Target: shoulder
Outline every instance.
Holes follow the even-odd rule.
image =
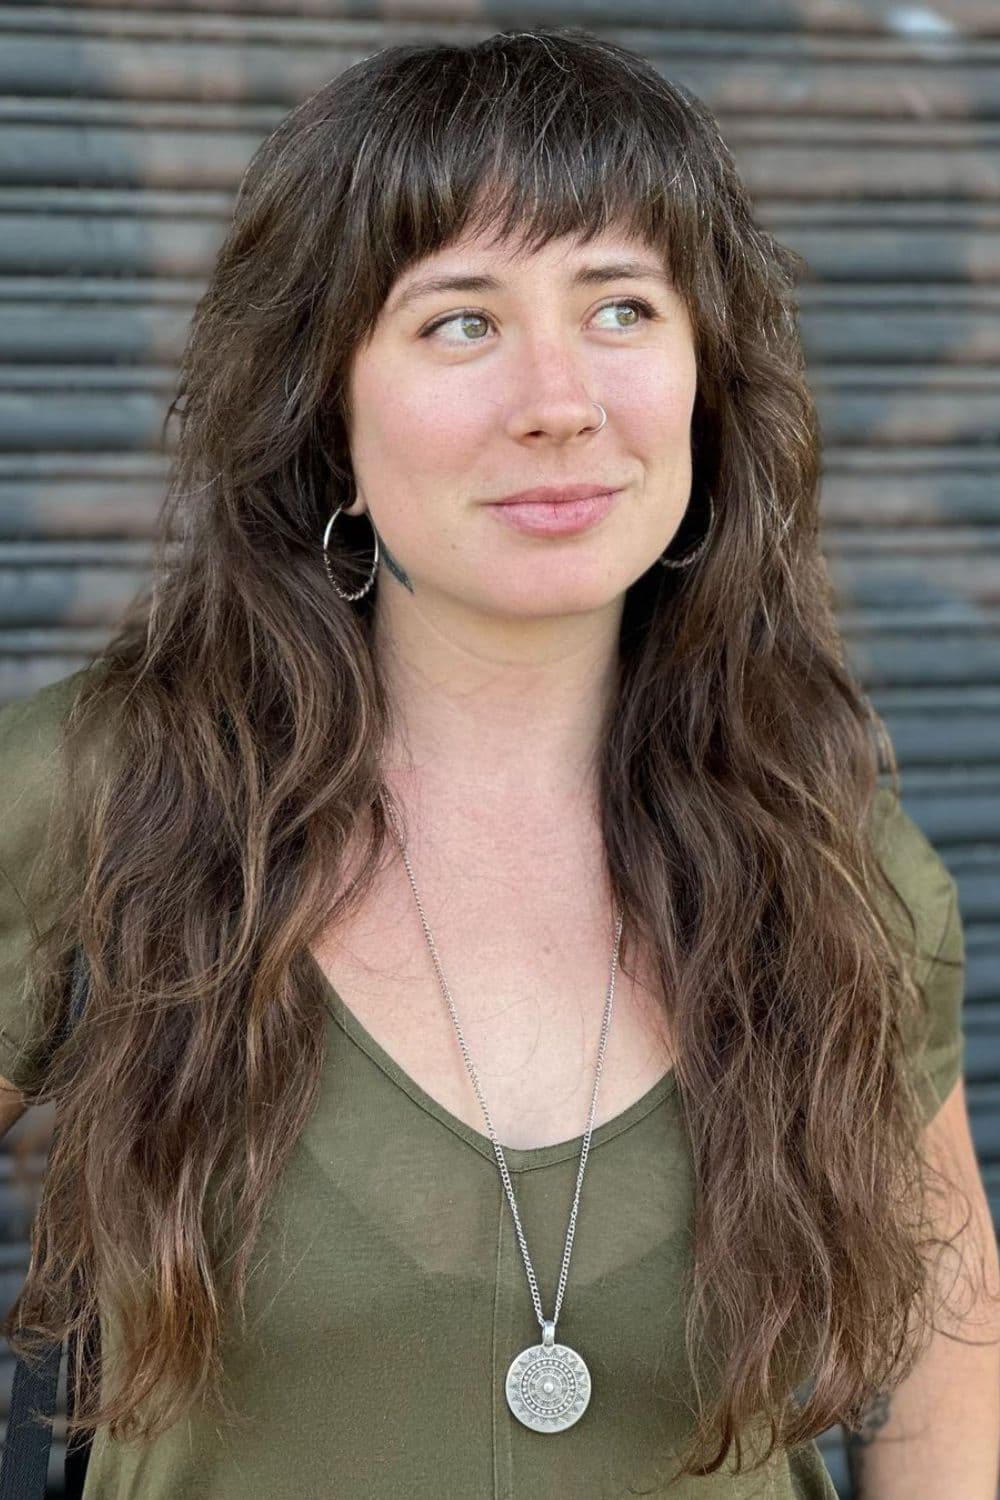
[[[58,679],[25,698],[8,701],[0,707],[0,783],[3,806],[2,830],[0,834],[0,874],[20,889],[24,872],[41,848],[61,774],[61,736],[66,718],[89,672],[95,669],[93,664]]]
[[[949,924],[957,912],[957,887],[954,877],[927,835],[905,808],[897,794],[889,787],[882,786],[877,789],[870,813],[870,827],[873,849],[881,867],[913,919],[917,941],[918,980],[938,955]],[[883,916],[898,928],[898,913],[886,910]]]
[[[930,1121],[963,1072],[965,1051],[963,1016],[965,988],[965,939],[956,880],[935,847],[890,788],[880,788],[872,808],[872,844],[881,866],[909,914],[909,919],[894,905],[879,906],[887,926],[902,934],[908,949],[912,942],[914,953],[913,978],[923,997],[925,1009],[920,1027],[905,1030],[925,1123]]]
[[[28,758],[39,752],[46,755],[55,748],[62,724],[88,674],[89,668],[82,668],[44,686],[28,696],[9,700],[0,705],[0,755],[4,758],[5,766],[14,764],[22,757]]]
[[[53,830],[52,820],[62,787],[62,728],[90,666],[57,680],[25,698],[8,701],[0,707],[0,923],[0,1074],[22,1088],[41,1080],[43,1040],[27,973],[32,942],[49,909],[48,894],[41,878],[43,856]]]

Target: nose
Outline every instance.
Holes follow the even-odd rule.
[[[512,416],[509,424],[513,436],[520,439],[545,435],[560,441],[565,441],[580,434],[599,431],[607,422],[607,412],[584,390],[578,390],[563,396],[554,395],[543,398],[537,395],[522,404]]]
[[[520,440],[529,437],[545,436],[562,441],[599,429],[605,425],[606,415],[598,406],[591,392],[594,382],[589,364],[551,338],[526,357],[519,388],[524,394],[520,401],[513,404],[508,423],[511,435]]]

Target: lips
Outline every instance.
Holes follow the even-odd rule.
[[[554,486],[540,486],[515,494],[509,495],[491,503],[500,505],[541,503],[554,504],[577,501],[613,493],[617,487],[590,483]]]
[[[598,525],[616,504],[620,491],[591,492],[574,500],[495,503],[487,507],[500,524],[540,538],[550,538],[570,536]]]

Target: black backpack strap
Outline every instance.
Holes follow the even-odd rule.
[[[52,1431],[50,1424],[36,1422],[33,1413],[37,1411],[52,1417],[55,1413],[62,1344],[50,1344],[40,1364],[31,1367],[19,1356],[14,1372],[11,1395],[11,1406],[0,1469],[0,1500],[45,1500]]]
[[[0,1500],[45,1500],[52,1439],[52,1421],[37,1421],[36,1414],[50,1419],[55,1416],[62,1351],[62,1343],[47,1346],[41,1359],[28,1363],[18,1355],[12,1383],[10,1410],[0,1466]],[[80,1500],[90,1449],[89,1435],[67,1444],[65,1464],[66,1500]],[[74,950],[69,1012],[70,1027],[81,1018],[86,1003],[89,973],[80,947]],[[67,1413],[72,1413],[74,1397],[70,1359],[67,1376]],[[95,1348],[88,1342],[87,1357],[91,1357]]]

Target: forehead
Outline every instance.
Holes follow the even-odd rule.
[[[672,284],[664,254],[641,237],[610,229],[586,239],[578,233],[554,238],[541,246],[529,245],[521,235],[502,240],[482,230],[464,234],[406,268],[394,282],[387,300],[387,313],[399,312],[423,295],[452,291],[484,292],[500,291],[522,272],[542,272],[575,286],[597,285],[609,279],[655,279],[668,288]]]
[[[541,245],[529,244],[526,230],[519,229],[503,238],[494,230],[482,227],[464,230],[447,244],[420,259],[401,273],[396,282],[401,285],[411,276],[426,268],[437,268],[445,263],[462,262],[510,267],[520,264],[545,262],[556,265],[598,253],[611,254],[621,258],[645,258],[661,267],[666,260],[663,251],[640,236],[621,228],[610,227],[587,238],[580,231],[553,237]]]

